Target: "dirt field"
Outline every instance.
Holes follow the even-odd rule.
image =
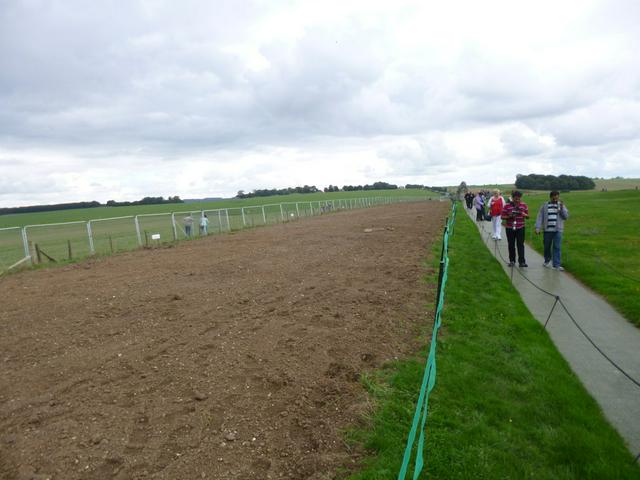
[[[329,479],[340,469],[353,469],[363,455],[343,444],[341,430],[356,423],[370,407],[358,374],[416,350],[418,332],[431,322],[432,313],[424,304],[434,301],[435,286],[424,283],[425,259],[432,239],[439,234],[450,204],[433,201],[343,212],[291,223],[182,243],[174,247],[139,251],[54,269],[25,272],[0,279],[0,479],[265,479],[270,478]]]

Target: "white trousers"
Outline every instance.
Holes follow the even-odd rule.
[[[501,217],[499,216],[495,216],[491,218],[492,226],[492,238],[502,239],[501,238]]]

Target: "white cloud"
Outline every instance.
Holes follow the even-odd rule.
[[[555,144],[555,139],[549,135],[540,135],[524,124],[517,124],[509,127],[502,133],[500,140],[509,154],[516,156],[528,156],[537,155],[549,151]]]
[[[179,194],[188,197],[234,194],[235,190],[306,184],[361,184],[380,180],[429,184],[513,181],[514,174],[529,171],[594,175],[637,175],[640,75],[636,52],[640,37],[640,8],[634,0],[541,1],[525,4],[504,0],[439,2],[365,0],[208,2],[201,0],[120,3],[110,0],[88,3],[72,0],[64,2],[1,2],[0,9],[0,164],[3,176],[0,206],[59,201]],[[25,181],[36,157],[46,182]]]

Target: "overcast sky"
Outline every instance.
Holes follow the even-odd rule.
[[[132,200],[147,196],[179,195],[183,198],[234,196],[238,190],[313,184],[319,187],[387,181],[400,184],[512,183],[517,173],[540,173],[640,177],[640,0],[589,0],[379,1],[321,0],[300,1],[140,0],[1,0],[0,11],[0,207],[91,200]]]

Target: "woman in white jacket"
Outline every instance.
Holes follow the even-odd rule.
[[[493,192],[493,195],[490,199],[488,203],[489,212],[491,216],[492,228],[492,238],[495,240],[501,240],[501,216],[505,203],[504,198],[500,195],[500,191],[496,188]]]

